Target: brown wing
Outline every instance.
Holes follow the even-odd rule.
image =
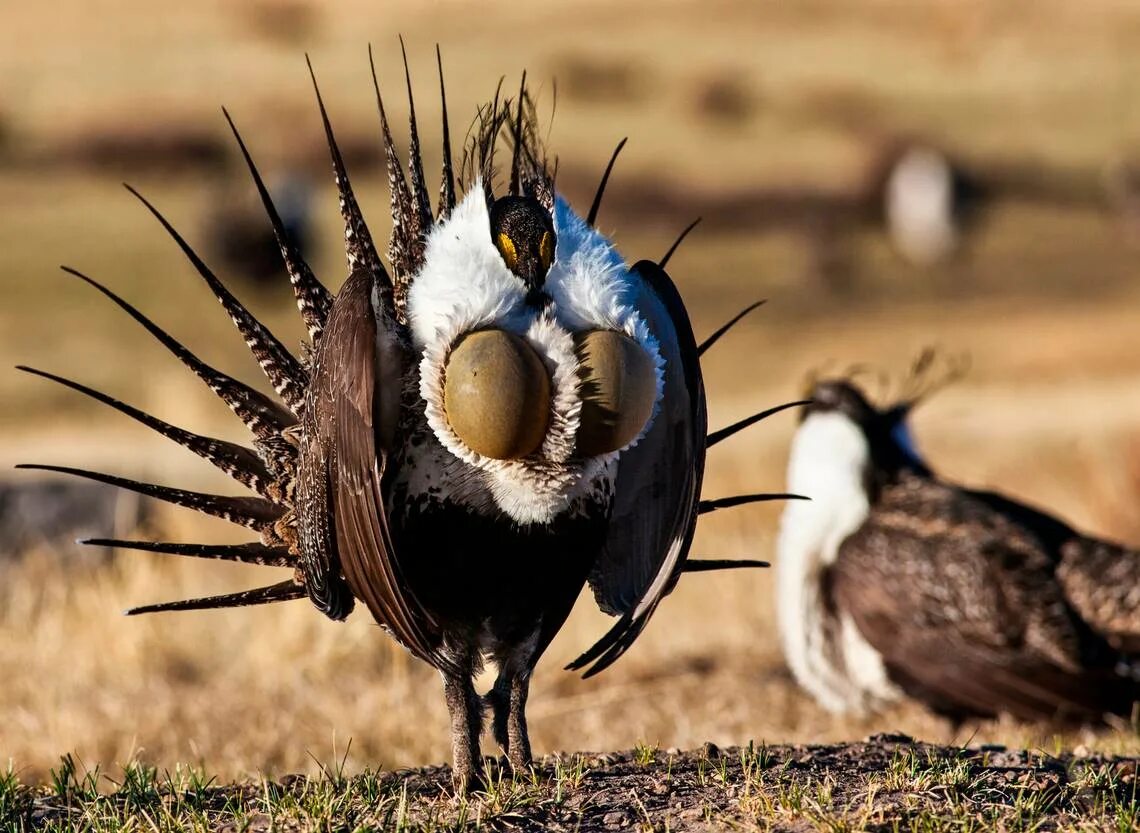
[[[1140,654],[1140,553],[1112,543],[1085,537],[1075,537],[1061,547],[1061,561],[1057,573],[1071,604],[1088,624],[1118,650]]]
[[[1107,712],[1126,712],[1138,686],[1116,675],[1106,646],[1073,614],[1054,575],[1054,556],[1020,526],[964,492],[924,478],[910,478],[885,490],[866,523],[843,543],[829,577],[837,608],[850,616],[863,637],[881,654],[890,678],[906,692],[944,713],[993,715],[1006,711],[1022,719],[1099,716]]]
[[[567,667],[576,670],[593,663],[586,676],[594,675],[615,661],[637,638],[661,601],[675,585],[689,551],[695,527],[704,466],[707,423],[704,392],[695,337],[679,294],[665,271],[651,261],[641,261],[632,268],[643,280],[638,307],[660,345],[665,362],[664,396],[653,425],[636,447],[622,454],[619,460],[612,517],[604,549],[589,580],[599,606],[606,612],[621,617],[612,629],[590,649]]]
[[[378,391],[377,379],[396,378],[383,363],[397,360],[394,351],[378,350],[377,318],[371,302],[372,281],[365,270],[355,270],[336,297],[314,359],[311,387],[302,430],[304,447],[300,456],[300,523],[307,574],[323,575],[334,596],[342,585],[367,605],[375,620],[418,657],[440,668],[448,664],[441,654],[438,627],[401,579],[389,531],[381,484],[386,456],[377,443],[377,434],[385,429],[376,416],[385,412],[384,398],[399,397],[399,391]]]

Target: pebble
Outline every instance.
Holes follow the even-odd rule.
[[[603,823],[606,827],[624,827],[627,823],[627,817],[625,812],[621,811],[612,811],[605,814],[602,819]]]

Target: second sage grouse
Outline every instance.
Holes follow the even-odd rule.
[[[863,713],[906,695],[955,720],[1006,713],[1023,720],[1098,721],[1112,714],[1128,716],[1140,695],[1140,553],[1081,533],[1048,514],[995,493],[967,489],[937,477],[917,451],[907,428],[908,413],[933,387],[916,383],[899,401],[876,407],[848,377],[817,382],[791,450],[787,482],[812,500],[789,505],[782,518],[777,562],[778,618],[785,656],[797,680],[830,711]],[[926,353],[915,367],[928,373],[932,354]]]
[[[700,494],[706,447],[762,417],[763,413],[709,436],[699,354],[740,316],[698,346],[679,294],[661,265],[644,259],[628,267],[611,242],[593,227],[602,189],[583,220],[558,192],[535,130],[534,105],[524,83],[515,101],[496,99],[479,110],[459,170],[466,194],[457,194],[440,69],[444,173],[437,210],[429,204],[412,101],[408,168],[401,166],[376,84],[383,145],[388,165],[393,225],[385,266],[362,217],[318,91],[345,227],[349,277],[333,296],[294,249],[243,141],[233,130],[273,225],[311,343],[298,358],[285,348],[225,287],[156,209],[144,200],[227,310],[280,398],[275,400],[212,368],[109,289],[74,271],[138,321],[225,401],[253,434],[253,449],[192,434],[74,382],[43,374],[102,401],[201,454],[256,494],[236,497],[195,493],[77,469],[38,466],[107,482],[249,526],[261,540],[237,546],[105,540],[100,544],[289,568],[293,576],[269,586],[225,596],[148,605],[130,613],[229,607],[307,598],[333,620],[347,617],[358,600],[402,646],[441,672],[451,720],[455,780],[468,787],[476,775],[485,701],[493,713],[493,732],[516,770],[532,762],[524,712],[531,673],[588,581],[602,610],[619,618],[613,628],[568,667],[594,675],[627,651],[683,572],[759,562],[686,562],[699,513],[772,495],[757,495],[702,502]],[[496,144],[511,147],[506,193],[494,194]],[[472,685],[485,658],[497,664],[498,679],[484,701]]]

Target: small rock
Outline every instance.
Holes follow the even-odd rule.
[[[605,826],[614,828],[627,826],[627,817],[625,812],[621,811],[612,811],[604,814],[602,821]]]
[[[914,744],[914,739],[906,734],[898,733],[881,733],[868,736],[865,740],[865,743],[872,744]]]
[[[702,747],[702,755],[709,760],[714,760],[720,758],[720,750],[716,745],[710,742],[706,742]]]

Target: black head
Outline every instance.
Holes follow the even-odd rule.
[[[511,195],[496,199],[490,209],[490,228],[492,240],[508,268],[528,285],[529,292],[528,301],[542,297],[542,288],[555,254],[556,237],[550,213],[533,197]]]
[[[871,457],[871,464],[879,475],[889,477],[903,470],[929,472],[911,444],[907,422],[914,401],[908,400],[880,409],[870,402],[861,390],[848,379],[831,379],[815,382],[810,394],[811,403],[803,412],[803,420],[813,414],[836,413],[843,415],[858,427],[867,439]]]

